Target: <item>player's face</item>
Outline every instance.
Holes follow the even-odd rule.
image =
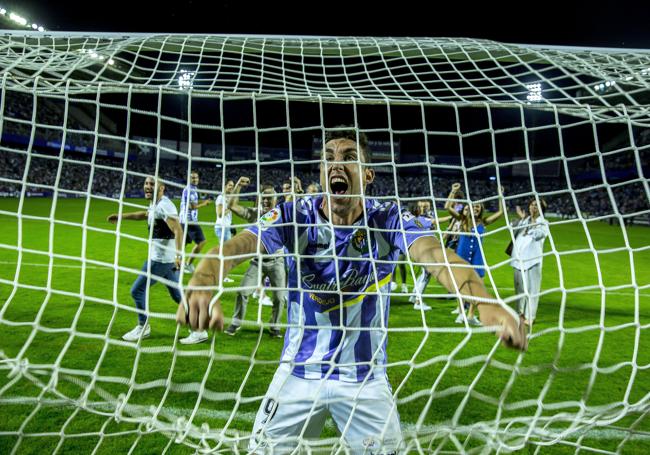
[[[190,177],[190,180],[191,184],[195,186],[199,184],[199,177],[198,173],[192,173]]]
[[[232,180],[228,180],[225,187],[225,191],[226,193],[230,193],[233,191],[234,187],[234,183]]]
[[[540,213],[538,208],[537,201],[532,201],[529,205],[529,212],[532,217],[535,217],[539,216]]]
[[[151,177],[147,177],[144,182],[144,194],[146,199],[152,199],[154,194],[155,186],[155,180]]]
[[[307,188],[306,193],[309,194],[314,194],[319,192],[317,186],[313,184],[310,184]]]
[[[418,201],[417,205],[418,213],[421,216],[426,214],[431,210],[431,206],[429,202],[427,201]]]
[[[358,203],[359,199],[351,196],[364,195],[367,184],[372,182],[374,175],[373,170],[362,168],[363,156],[356,142],[349,139],[341,138],[327,141],[324,152],[324,159],[321,163],[321,184],[324,190],[331,195],[332,210],[349,208]]]
[[[262,191],[261,205],[264,212],[270,211],[276,204],[276,199],[274,191],[270,189]]]
[[[474,204],[473,207],[473,211],[474,217],[479,217],[482,213],[482,206],[479,204]]]
[[[291,191],[291,185],[287,183],[286,183],[282,185],[282,191],[285,193],[290,193]]]

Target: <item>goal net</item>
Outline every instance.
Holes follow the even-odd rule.
[[[228,326],[240,293],[249,294],[247,312],[235,337],[210,333],[208,342],[189,346],[180,342],[189,332],[175,323],[176,305],[163,285],[185,286],[191,274],[148,288],[145,302],[152,334],[128,342],[121,338],[138,320],[130,289],[137,277],[151,278],[151,268],[142,268],[152,239],[145,220],[108,223],[107,216],[147,210],[142,184],[149,174],[159,179],[176,207],[196,170],[200,200],[215,200],[231,180],[248,177],[251,184],[241,190],[240,205],[251,207],[267,183],[283,198],[306,198],[283,183],[299,177],[303,189],[318,181],[325,132],[348,124],[369,136],[375,178],[366,195],[417,212],[428,203],[438,223],[434,233],[448,242],[452,233],[445,208],[453,183],[461,183],[450,203],[462,212],[464,204],[483,204],[486,219],[506,207],[473,244],[485,263],[473,263],[491,293],[517,312],[520,299],[539,299],[526,353],[503,349],[489,327],[474,326],[461,314],[457,324],[457,296],[434,281],[414,290],[421,268],[402,258],[394,273],[386,335],[386,373],[399,414],[404,442],[399,453],[501,453],[521,450],[641,454],[650,442],[650,230],[650,167],[650,51],[526,46],[467,39],[314,38],[246,36],[59,34],[5,33],[0,39],[0,221],[0,453],[77,452],[87,453],[200,452],[246,453],[255,417],[281,357],[283,341],[269,335],[272,308],[252,292],[263,290],[268,298],[283,290],[267,285],[260,268],[254,286],[241,285],[249,259],[230,273],[221,299]],[[543,247],[541,287],[516,290],[506,245],[520,234],[512,223],[529,214],[529,202],[548,204],[543,214],[550,230]],[[346,453],[345,429],[328,418],[319,438],[300,437],[294,442],[301,451]],[[217,244],[215,203],[198,209],[198,220],[207,240],[195,263]],[[240,232],[252,223],[234,215],[231,227]],[[278,324],[282,334],[291,328],[284,308]],[[367,454],[383,449],[368,442]],[[182,260],[192,257],[189,245]]]

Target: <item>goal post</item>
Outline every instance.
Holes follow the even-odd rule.
[[[321,181],[322,152],[327,133],[347,124],[368,137],[374,159],[363,166],[374,174],[363,198],[403,210],[398,234],[406,236],[405,224],[429,204],[433,235],[449,244],[455,234],[480,261],[471,264],[495,298],[516,312],[536,303],[536,314],[529,314],[528,352],[502,349],[491,328],[473,325],[467,309],[458,310],[458,290],[448,292],[406,256],[398,259],[390,280],[373,282],[365,292],[380,300],[390,291],[390,313],[380,330],[386,345],[385,370],[404,438],[398,453],[552,451],[642,454],[650,438],[650,330],[650,184],[650,51],[517,45],[482,40],[441,38],[375,38],[51,33],[11,32],[0,37],[0,220],[0,453],[28,453],[32,451],[133,452],[247,452],[256,417],[285,347],[272,330],[303,332],[320,326],[303,320],[288,322],[285,307],[276,326],[272,309],[252,294],[264,290],[272,299],[297,287],[265,285],[263,266],[252,270],[256,280],[244,282],[252,256],[232,271],[221,297],[227,325],[241,320],[236,336],[209,333],[209,342],[190,346],[180,343],[189,331],[175,324],[176,304],[165,287],[185,289],[190,273],[160,280],[144,294],[151,335],[127,342],[121,338],[137,321],[133,282],[154,277],[152,265],[143,267],[154,235],[144,219],[107,222],[108,215],[146,211],[145,177],[156,177],[177,209],[195,170],[199,200],[216,199],[232,181],[248,176],[250,184],[240,190],[240,205],[253,208],[268,183],[280,197],[299,203],[327,196],[327,184],[308,197],[290,183],[298,177],[304,191]],[[526,272],[520,289],[506,246],[543,225],[547,230],[539,259],[539,290]],[[356,451],[345,442],[355,419],[342,423],[328,418],[319,437],[307,437],[304,429],[292,440],[274,442],[320,453]],[[204,258],[232,229],[264,228],[264,223],[233,216],[232,225],[216,225],[215,203],[198,208],[198,222],[207,240],[200,254],[187,245],[181,260]],[[326,387],[332,372],[354,367],[378,368],[377,354],[370,361],[330,360],[325,380],[314,380],[314,390]],[[466,216],[466,232],[453,232],[446,205]],[[280,252],[279,258],[312,259],[322,253],[316,244],[316,253]],[[533,204],[544,207],[543,217],[524,225]],[[363,332],[339,322],[332,326],[352,338]],[[372,441],[381,435],[369,434],[366,451],[385,449]],[[243,295],[248,304],[245,316],[235,316]],[[345,278],[337,275],[337,290],[343,292]],[[352,397],[352,415],[362,405]]]

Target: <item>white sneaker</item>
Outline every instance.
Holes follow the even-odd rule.
[[[455,309],[451,311],[451,314],[459,314],[459,309],[457,306]]]
[[[201,343],[208,340],[208,335],[207,331],[203,331],[199,332],[191,331],[189,336],[179,340],[181,344],[185,344],[185,345]]]
[[[411,303],[415,304],[417,300],[415,299],[417,299],[415,295],[411,295],[408,300]]]
[[[456,317],[455,322],[457,324],[464,324],[464,318],[462,314],[460,314]]]
[[[401,286],[401,293],[406,294],[408,294],[408,289],[407,285],[403,283]]]
[[[261,302],[262,306],[268,306],[272,307],[273,305],[272,299],[265,295],[260,300],[260,304]]]
[[[234,282],[234,280],[228,277],[225,277],[223,280],[224,283],[230,283]]]
[[[137,341],[140,339],[148,338],[150,335],[150,327],[148,324],[144,326],[138,325],[133,329],[122,336],[122,339],[126,341]]]
[[[391,281],[390,286],[391,293],[392,292],[394,292],[397,288],[397,283],[393,281]]]
[[[431,310],[431,307],[426,304],[422,303],[423,302],[419,302],[414,304],[414,310],[418,310],[427,311]]]
[[[482,326],[482,324],[479,319],[475,316],[473,317],[468,319],[468,324],[471,326]]]
[[[186,264],[184,268],[184,273],[186,274],[190,274],[194,273],[195,269],[195,267],[194,266],[190,264]]]
[[[256,289],[252,295],[253,298],[255,299],[259,299],[260,295],[259,291]]]

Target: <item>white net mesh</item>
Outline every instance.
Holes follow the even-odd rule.
[[[488,330],[454,323],[456,300],[434,281],[417,293],[411,289],[419,270],[409,265],[391,300],[387,372],[401,420],[406,452],[507,452],[521,449],[642,453],[650,438],[649,405],[650,247],[648,243],[650,135],[650,51],[526,47],[474,40],[444,39],[303,38],[152,35],[148,36],[7,34],[0,38],[0,65],[2,69],[0,191],[0,303],[0,453],[28,453],[35,450],[99,452],[246,451],[254,419],[278,363],[283,342],[267,336],[271,311],[252,297],[242,329],[235,337],[211,336],[208,344],[187,347],[178,342],[187,333],[174,324],[175,306],[163,285],[152,287],[147,296],[152,336],[134,343],[120,339],[133,325],[137,314],[129,290],[147,256],[149,238],[144,221],[108,224],[107,214],[145,210],[141,185],[147,174],[162,178],[175,205],[193,170],[200,171],[202,197],[216,198],[228,180],[248,175],[253,185],[242,191],[242,205],[250,205],[265,182],[279,190],[284,180],[299,176],[304,186],[317,180],[324,131],[345,123],[357,126],[373,140],[375,180],[369,192],[381,201],[398,200],[404,208],[426,198],[441,218],[451,183],[461,182],[462,200],[485,204],[488,214],[500,208],[499,186],[504,186],[505,218],[488,227],[478,246],[485,259],[486,285],[494,294],[517,309],[512,269],[504,250],[514,234],[515,205],[525,207],[531,198],[546,199],[550,234],[545,246],[539,308],[527,354],[502,349]],[[298,438],[302,448],[327,452],[347,449],[334,423],[327,421],[320,439]],[[240,290],[247,263],[234,270],[222,301],[228,324]],[[209,246],[215,246],[213,206],[198,211]],[[413,311],[413,295],[434,308]],[[248,224],[235,216],[234,228]]]

